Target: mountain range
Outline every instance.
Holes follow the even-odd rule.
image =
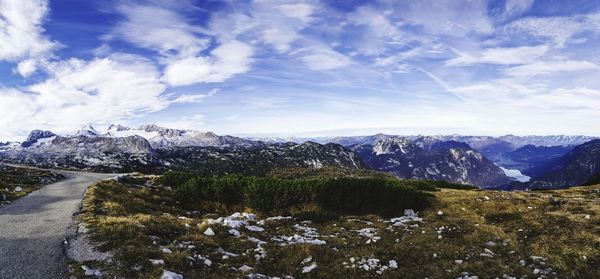
[[[100,132],[88,125],[71,135],[58,135],[50,131],[34,130],[22,143],[0,143],[0,158],[4,161],[42,166],[87,169],[99,171],[140,171],[156,173],[171,169],[194,170],[209,173],[234,173],[259,174],[274,168],[297,167],[318,168],[328,166],[344,168],[371,169],[390,173],[401,178],[439,180],[507,190],[537,188],[561,188],[584,183],[599,172],[600,140],[586,136],[527,136],[523,137],[510,135],[500,137],[449,135],[427,136],[403,136],[380,134],[364,136],[303,139],[294,138],[282,139],[273,138],[263,139],[216,135],[211,132],[166,128],[155,125],[144,125],[134,128],[118,125],[110,125],[106,131]]]

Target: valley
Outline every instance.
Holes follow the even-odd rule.
[[[389,173],[399,178],[435,180],[474,185],[479,187],[500,189],[565,188],[571,186],[581,185],[600,172],[600,165],[597,161],[600,143],[592,137],[580,136],[510,136],[494,137],[450,135],[446,136],[408,136],[377,134],[373,136],[320,138],[307,141],[291,138],[284,142],[273,139],[251,139],[217,135],[211,132],[165,128],[154,125],[143,125],[137,128],[131,128],[120,125],[110,125],[104,133],[88,125],[72,135],[57,135],[50,131],[34,130],[23,143],[6,143],[0,150],[0,155],[3,161],[20,164],[28,164],[50,168],[82,169],[100,172],[128,172],[137,171],[159,174],[167,170],[194,170],[211,174],[239,173],[260,175],[279,167],[301,167],[318,168],[326,166],[356,169],[371,169]]]

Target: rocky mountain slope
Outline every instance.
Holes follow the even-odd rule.
[[[576,146],[573,150],[553,162],[553,164],[547,165],[546,169],[536,177],[533,178],[535,180],[547,183],[552,188],[559,188],[583,184],[595,175],[600,172],[600,140],[595,140]]]
[[[325,166],[331,166],[345,168],[366,168],[363,162],[351,151],[337,144],[321,144],[310,142],[302,144],[289,143],[283,144],[266,144],[228,136],[218,136],[212,133],[204,133],[186,130],[167,129],[148,124],[135,131],[122,126],[112,126],[108,133],[102,134],[91,127],[87,127],[70,136],[60,136],[48,131],[34,130],[22,145],[11,145],[0,150],[0,157],[5,161],[22,164],[32,164],[45,167],[56,167],[86,169],[107,172],[119,172],[140,171],[154,173],[170,169],[193,169],[213,173],[225,173],[238,172],[250,174],[264,172],[275,167],[306,167],[319,168]],[[151,142],[137,133],[145,133],[157,147],[152,146]]]
[[[500,165],[508,168],[520,170],[525,174],[529,176],[538,176],[534,169],[538,166],[546,164],[564,155],[573,149],[575,146],[542,146],[526,145],[516,150],[503,154],[497,162]]]
[[[81,169],[91,169],[99,171],[132,171],[144,168],[155,161],[154,151],[146,139],[138,136],[132,136],[120,138],[103,137],[90,130],[82,130],[71,136],[60,136],[48,131],[33,130],[27,140],[20,145],[0,151],[3,160],[21,164],[31,164],[46,167],[69,167]]]
[[[600,171],[600,140],[593,140],[574,147],[571,151],[560,157],[546,161],[536,167],[526,170],[532,174],[532,180],[525,183],[511,183],[498,188],[504,190],[543,189],[554,189],[565,188],[573,186],[588,184],[595,181],[595,177]]]
[[[442,141],[429,137],[422,137],[412,141],[402,137],[389,137],[377,141],[374,145],[366,144],[355,145],[351,147],[366,164],[374,169],[391,173],[402,178],[407,178],[437,180],[445,180],[450,182],[486,186],[499,185],[510,181],[503,171],[480,153],[472,149],[467,144],[454,141]]]
[[[174,169],[189,170],[194,170],[198,172],[213,174],[233,173],[254,174],[260,174],[277,167],[296,167],[319,168],[327,166],[355,169],[367,168],[360,158],[351,151],[337,144],[329,144],[323,145],[311,142],[300,144],[293,143],[273,144],[255,147],[234,146],[230,147],[199,147],[195,146],[170,148],[157,150],[159,157],[163,159],[166,167]]]
[[[261,145],[260,142],[229,136],[219,136],[211,132],[204,132],[193,130],[188,130],[165,128],[153,124],[149,125],[144,125],[137,128],[132,128],[119,125],[110,125],[105,135],[109,137],[126,137],[134,135],[140,136],[148,140],[150,144],[153,148],[180,147],[191,146],[252,146]]]

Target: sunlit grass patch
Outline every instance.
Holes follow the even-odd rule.
[[[159,278],[164,270],[176,272],[187,278],[241,278],[252,273],[283,277],[287,275],[298,278],[456,278],[467,274],[487,278],[508,276],[534,278],[542,276],[549,278],[595,278],[600,276],[596,268],[600,254],[600,240],[598,195],[590,191],[600,186],[556,191],[534,192],[506,192],[444,189],[432,193],[429,207],[417,211],[417,217],[399,222],[391,218],[406,215],[401,206],[389,214],[343,214],[332,212],[321,203],[312,201],[270,211],[260,211],[246,205],[233,205],[215,200],[199,200],[193,203],[182,203],[176,196],[176,189],[136,180],[136,184],[107,181],[95,185],[88,190],[82,220],[86,222],[97,244],[116,253],[112,263],[95,263],[108,275],[118,278]],[[556,206],[551,203],[552,198],[565,199],[566,203]],[[258,216],[237,214],[233,212],[255,212]]]

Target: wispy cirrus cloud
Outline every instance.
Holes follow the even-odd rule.
[[[477,64],[498,64],[502,65],[523,64],[531,63],[537,61],[540,57],[544,56],[549,49],[549,47],[545,45],[541,45],[537,46],[525,46],[505,48],[489,48],[477,53],[458,53],[459,56],[446,61],[446,65],[455,66],[461,66]]]

